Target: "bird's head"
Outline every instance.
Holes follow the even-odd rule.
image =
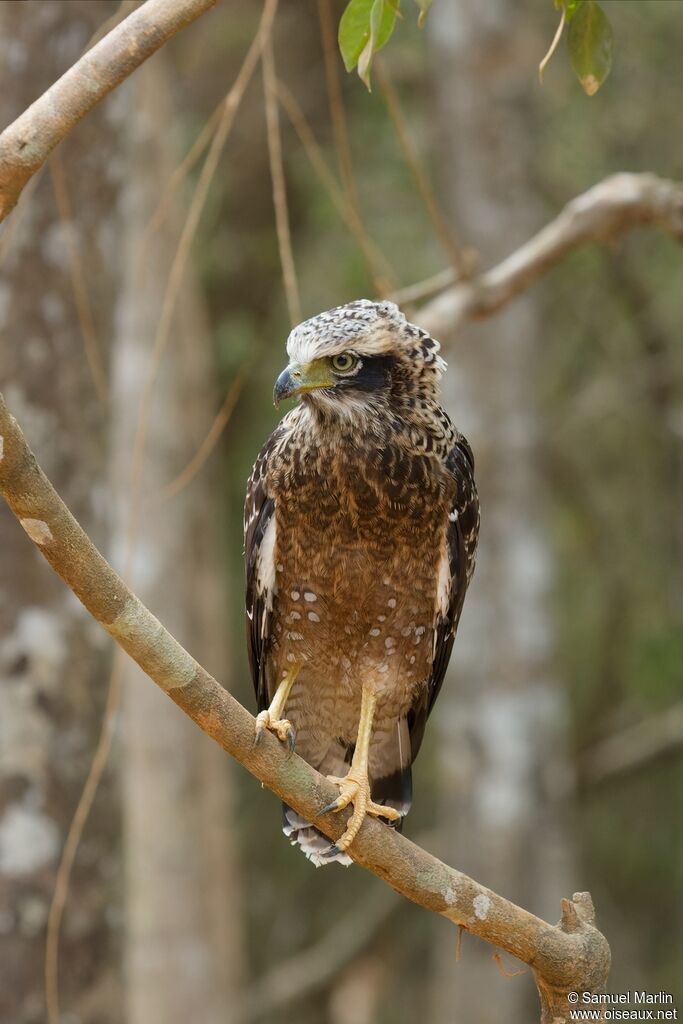
[[[287,347],[290,363],[277,379],[274,390],[275,405],[285,398],[302,395],[304,401],[329,412],[350,413],[376,411],[392,402],[405,405],[421,400],[438,400],[439,382],[446,365],[438,354],[439,346],[425,331],[409,323],[394,302],[358,300],[317,315],[294,328],[288,338]]]

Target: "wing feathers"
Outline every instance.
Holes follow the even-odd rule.
[[[449,454],[446,465],[454,480],[456,487],[453,507],[449,513],[444,541],[438,566],[437,601],[435,612],[432,672],[426,689],[411,710],[408,719],[410,731],[412,761],[417,756],[422,740],[427,719],[439,694],[451,653],[467,587],[473,574],[479,525],[479,505],[474,479],[474,462],[471,447],[461,435]]]
[[[277,429],[258,456],[248,484],[245,505],[246,622],[249,660],[259,712],[269,706],[269,693],[267,668],[273,601],[276,588],[275,574],[276,518],[275,501],[267,493],[267,465],[280,433]]]

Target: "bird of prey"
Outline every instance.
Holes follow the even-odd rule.
[[[249,658],[258,706],[257,739],[270,729],[305,759],[339,786],[339,798],[321,812],[354,806],[344,834],[335,844],[284,804],[283,831],[317,866],[335,860],[350,864],[348,851],[367,813],[400,827],[412,800],[411,766],[420,748],[427,719],[440,690],[474,563],[480,517],[472,451],[439,403],[440,380],[445,369],[438,342],[407,320],[394,303],[358,300],[317,315],[293,329],[286,344],[290,363],[275,382],[274,401],[300,395],[300,402],[282,420],[260,452],[249,480],[245,508],[246,605]]]

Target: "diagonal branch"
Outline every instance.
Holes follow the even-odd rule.
[[[0,135],[0,222],[6,218],[16,204],[23,188],[43,164],[55,146],[71,132],[77,123],[139,66],[178,32],[214,6],[217,0],[147,0],[83,56]]]
[[[468,279],[472,273],[472,253],[462,248],[453,228],[448,222],[437,200],[428,175],[423,167],[415,145],[410,136],[394,84],[382,59],[378,58],[375,63],[375,74],[405,162],[411,173],[425,209],[437,235],[449,258],[453,269],[454,280]]]
[[[469,280],[449,288],[422,308],[417,318],[424,327],[436,335],[456,329],[468,321],[490,316],[528,289],[574,249],[589,242],[609,243],[638,225],[656,226],[683,243],[683,184],[659,178],[651,174],[636,174],[623,172],[609,177],[569,202],[556,218],[499,264]]]
[[[271,34],[264,45],[262,63],[268,152],[271,178],[277,237],[284,289],[291,326],[295,327],[302,319],[300,292],[293,254],[280,124],[273,39]]]
[[[386,258],[370,236],[357,207],[340,187],[334,175],[328,167],[303,111],[293,95],[283,82],[278,81],[278,97],[292,125],[315,172],[340,216],[353,235],[373,282],[377,294],[384,297],[391,291],[394,273]]]
[[[319,810],[336,796],[335,787],[295,754],[291,756],[271,734],[256,748],[253,743],[255,719],[179,644],[115,573],[69,512],[38,465],[21,430],[0,396],[0,492],[30,539],[94,617],[166,694],[208,734],[257,778],[334,840],[344,831],[344,815],[321,815]],[[608,943],[595,927],[591,899],[586,893],[562,902],[562,920],[558,926],[550,925],[449,866],[383,824],[366,819],[352,849],[354,860],[391,885],[397,892],[524,961],[533,968],[541,999],[544,1024],[570,1019],[569,992],[603,991],[610,963]]]
[[[307,949],[295,953],[260,976],[247,988],[239,1007],[238,1022],[245,1024],[260,1019],[272,1019],[276,1012],[322,989],[369,946],[373,939],[399,907],[405,906],[385,888],[376,888],[354,908],[339,919],[319,941]]]
[[[683,748],[683,701],[678,701],[666,709],[597,742],[579,755],[579,783],[585,786],[602,783],[649,764],[656,759],[676,752]]]

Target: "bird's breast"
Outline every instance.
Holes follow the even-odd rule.
[[[360,444],[356,441],[352,444],[322,445],[293,445],[283,458],[271,483],[278,506],[290,521],[299,520],[315,533],[334,530],[338,539],[352,540],[355,535],[368,542],[381,533],[384,537],[388,528],[392,537],[413,535],[415,529],[428,534],[433,524],[439,524],[450,507],[452,481],[438,458],[414,454],[392,442]]]
[[[355,452],[344,458],[313,459],[283,481],[277,496],[277,541],[275,551],[277,594],[274,611],[275,653],[279,676],[293,663],[305,666],[315,665],[317,678],[332,678],[337,691],[348,688],[350,696],[363,681],[373,680],[379,691],[408,696],[412,688],[428,677],[431,659],[438,562],[447,519],[447,508],[441,480],[423,461],[416,466],[394,453],[373,451],[361,460]]]

